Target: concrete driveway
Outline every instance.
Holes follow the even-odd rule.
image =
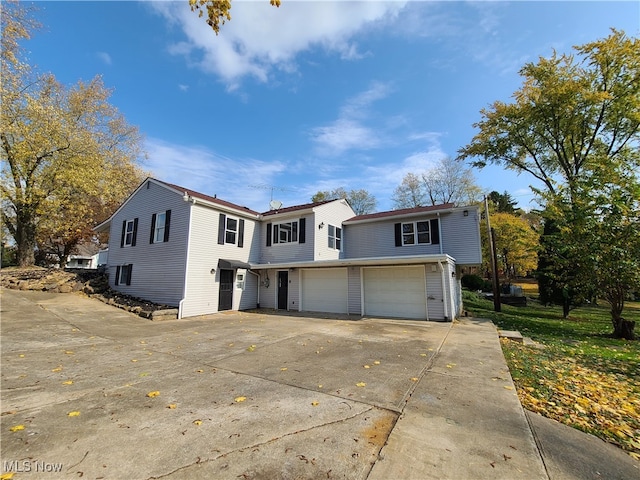
[[[17,478],[70,478],[234,478],[367,478],[406,403],[450,331],[452,324],[373,319],[359,321],[242,312],[155,323],[81,296],[6,290],[2,291],[2,473],[13,472]]]

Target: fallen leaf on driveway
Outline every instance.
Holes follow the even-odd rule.
[[[377,361],[372,362],[376,365],[380,365],[381,362],[376,360]]]
[[[150,398],[153,398],[160,395],[160,392],[158,391],[152,391],[146,394],[146,396]]]
[[[177,406],[177,404],[170,404],[166,406],[168,407],[167,408],[171,409],[175,409]]]
[[[72,380],[68,380],[66,381],[61,383],[64,385],[69,385],[73,384],[73,381]]]
[[[11,433],[12,432],[20,431],[25,429],[25,426],[23,425],[17,425],[10,428]]]
[[[358,387],[365,387],[366,385],[366,383],[364,382],[360,382],[355,385]]]
[[[448,368],[452,368],[457,365],[454,363],[450,363],[452,364],[447,364],[446,367]]]
[[[202,424],[202,420],[196,419],[198,420],[194,420],[193,423],[194,425],[198,425],[198,426]]]
[[[253,352],[255,350],[256,346],[257,345],[253,345],[249,346],[246,350],[250,352]]]
[[[0,480],[10,480],[13,478],[14,474],[14,472],[8,472],[10,473],[5,473],[1,475],[0,476]]]
[[[287,367],[283,367],[279,369],[282,371],[287,371]]]
[[[511,386],[505,386],[502,388],[509,390],[513,390],[513,387]]]
[[[311,405],[314,406],[318,406],[319,404],[319,402],[317,401],[311,402]]]
[[[246,397],[242,396],[238,396],[240,397],[237,397],[233,400],[237,403],[240,403],[245,401],[246,399]]]
[[[412,376],[411,381],[416,382],[418,381],[418,378],[417,377],[413,377]]]
[[[63,353],[70,355],[75,354],[73,353],[75,352],[68,350]]]
[[[58,372],[62,371],[62,367],[60,366],[51,370],[53,372]]]
[[[368,365],[364,365],[363,368],[368,369],[372,368]]]
[[[80,415],[80,411],[72,411],[67,414],[70,417],[75,417]]]

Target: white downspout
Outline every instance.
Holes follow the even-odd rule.
[[[440,268],[441,274],[442,289],[443,299],[444,312],[445,320],[447,321],[449,320],[448,309],[448,305],[446,284],[445,271],[443,266],[441,262],[437,262]]]
[[[261,277],[258,273],[254,272],[251,270],[247,270],[247,272],[252,274],[256,276],[258,278],[257,285],[257,307],[259,307],[260,301],[260,295]]]
[[[192,217],[192,207],[193,206],[189,205],[189,222],[188,226],[187,247],[185,263],[185,273],[183,289],[183,296],[179,303],[178,319],[182,319],[183,315],[184,302],[186,301],[187,290],[188,280],[188,270],[191,241]],[[186,191],[183,197],[183,201],[189,202],[190,198]]]
[[[440,253],[442,256],[443,252],[443,243],[442,232],[441,223],[440,212],[437,212],[438,221],[439,239],[439,247]]]

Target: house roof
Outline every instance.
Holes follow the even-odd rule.
[[[369,214],[355,216],[342,223],[347,224],[374,221],[380,219],[394,218],[409,217],[419,215],[426,213],[439,213],[452,211],[455,206],[453,203],[447,203],[445,204],[421,207],[417,207],[386,211]]]
[[[312,209],[312,208],[335,201],[337,199],[331,199],[333,200],[328,200],[317,202],[310,203],[272,210],[262,213],[263,217],[279,214],[294,212],[302,210]]]
[[[182,194],[186,193],[193,198],[199,199],[222,206],[246,212],[252,215],[259,215],[259,212],[252,210],[245,206],[241,206],[224,200],[218,199],[217,196],[211,196],[180,186],[158,180],[152,179],[159,183],[177,191]]]

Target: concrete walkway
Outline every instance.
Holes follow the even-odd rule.
[[[504,360],[495,327],[489,321],[467,318],[453,324],[375,319],[356,320],[296,315],[240,312],[166,322],[151,322],[79,295],[2,290],[2,350],[0,430],[3,462],[0,473],[14,473],[14,480],[30,478],[181,479],[311,479],[320,478],[377,479],[640,479],[640,463],[611,445],[547,419],[523,412]]]

